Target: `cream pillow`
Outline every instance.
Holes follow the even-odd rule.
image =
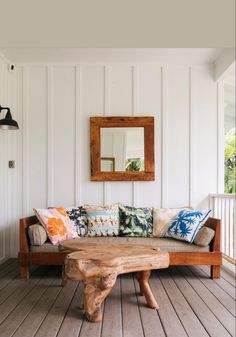
[[[153,237],[164,237],[168,229],[170,224],[177,216],[180,211],[184,209],[188,210],[192,208],[189,207],[185,207],[181,208],[153,208]]]
[[[199,246],[204,246],[202,247],[208,246],[214,237],[215,235],[215,231],[209,227],[203,226],[204,227],[200,228],[195,237],[193,243]]]
[[[28,227],[28,233],[30,240],[31,245],[37,245],[41,246],[42,245],[47,241],[48,237],[46,231],[43,226],[39,223],[35,224],[32,225]]]

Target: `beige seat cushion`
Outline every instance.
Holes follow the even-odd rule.
[[[194,244],[190,244],[186,242],[172,239],[170,238],[148,238],[126,237],[82,237],[74,240],[78,240],[79,243],[86,243],[84,242],[93,243],[111,243],[128,244],[126,243],[135,244],[148,245],[160,247],[163,250],[170,252],[209,252],[209,246],[203,247],[198,246]],[[54,246],[49,243],[45,243],[41,246],[31,246],[31,251],[36,252],[49,252],[58,251],[58,246]]]
[[[30,240],[31,245],[36,246],[40,246],[44,244],[47,241],[48,237],[46,232],[42,225],[39,223],[35,224],[32,225],[28,227],[28,233]]]

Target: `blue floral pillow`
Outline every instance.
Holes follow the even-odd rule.
[[[80,206],[81,207],[75,207],[69,210],[67,210],[67,213],[70,219],[75,222],[74,223],[76,228],[76,230],[79,236],[84,236],[87,234],[88,228],[88,222],[86,209],[84,207]]]
[[[206,221],[208,218],[211,211],[211,210],[202,211],[198,210],[183,210],[179,212],[177,217],[173,220],[168,229],[165,235],[166,237],[170,237],[176,239],[189,242],[190,243],[192,243],[198,231]]]

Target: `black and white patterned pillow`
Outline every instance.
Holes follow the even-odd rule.
[[[87,224],[88,222],[87,217],[87,213],[84,207],[80,206],[81,207],[75,207],[70,210],[67,210],[67,213],[69,217],[74,223],[76,227],[77,232],[79,236],[84,236],[87,234],[88,228]]]

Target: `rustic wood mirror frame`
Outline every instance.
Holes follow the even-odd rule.
[[[155,179],[154,151],[154,117],[90,117],[90,130],[91,164],[91,180],[94,181],[151,181]],[[144,156],[145,170],[142,172],[101,172],[101,156],[100,145],[101,147],[100,130],[102,128],[107,128],[110,127],[144,127]]]

